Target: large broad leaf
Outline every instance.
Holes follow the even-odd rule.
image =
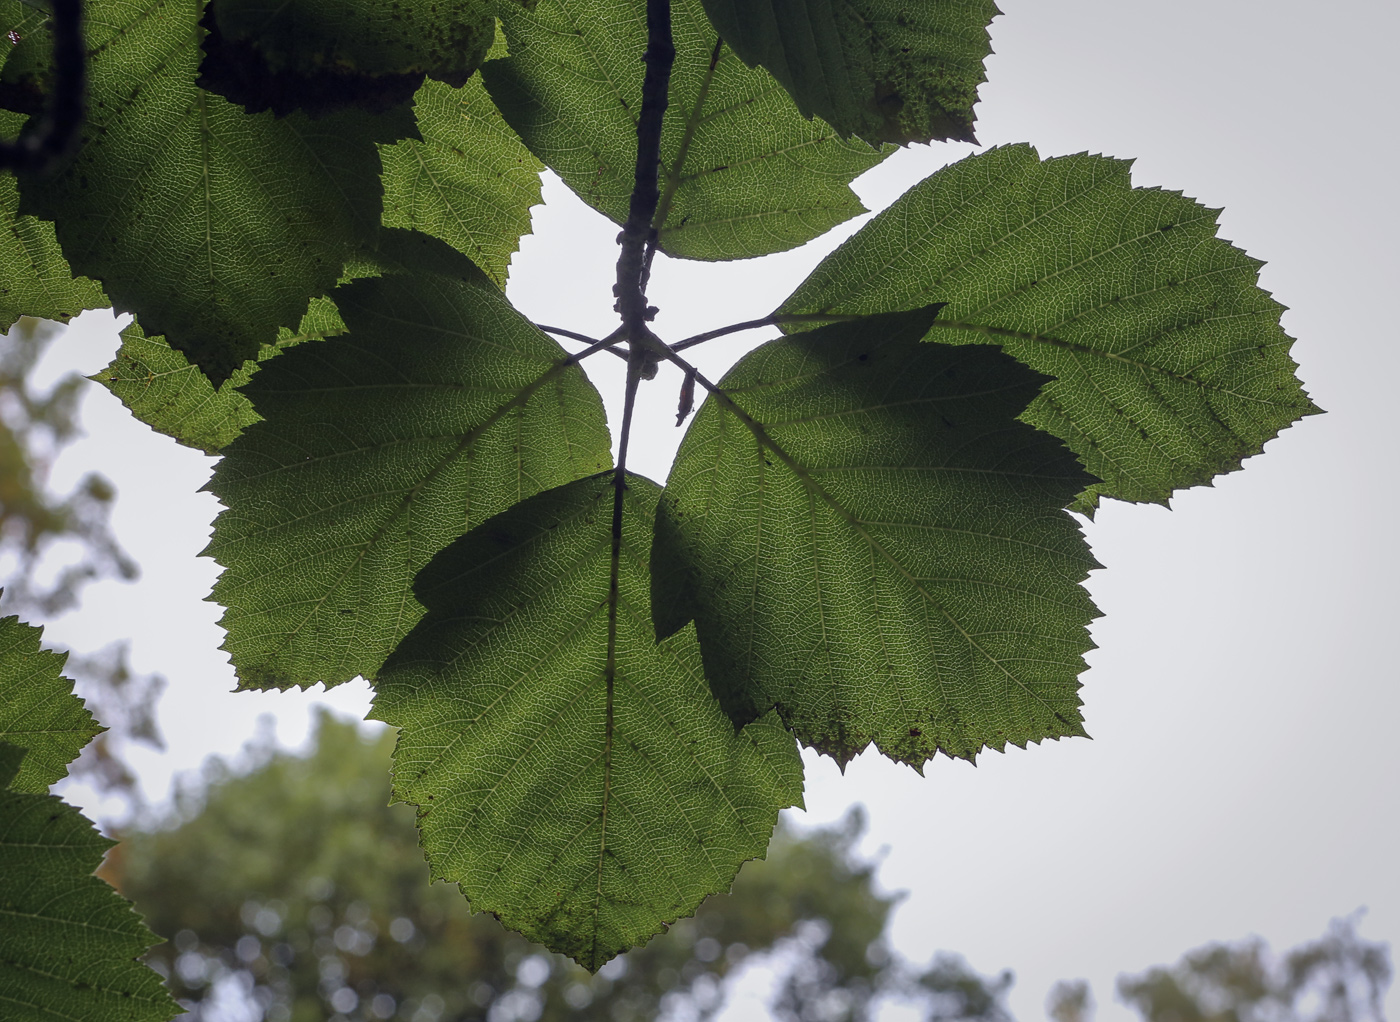
[[[106,307],[109,303],[98,284],[86,278],[74,276],[58,245],[52,224],[29,216],[18,216],[19,192],[13,175],[0,175],[0,332],[6,331],[24,315],[65,322],[83,310]],[[14,137],[27,119],[23,116],[0,110],[0,137]]]
[[[332,294],[349,333],[324,341],[298,345],[264,364],[245,390],[263,421],[251,425],[227,450],[209,485],[228,508],[219,517],[207,552],[227,568],[212,594],[226,609],[227,648],[244,689],[338,682],[373,673],[422,613],[410,591],[412,578],[436,552],[475,524],[537,492],[598,471],[611,461],[602,400],[577,367],[562,367],[567,353],[516,313],[493,283],[478,273],[466,281],[424,273],[353,281]]]
[[[145,927],[128,902],[92,873],[114,842],[102,837],[80,813],[54,796],[3,790],[5,775],[26,769],[17,747],[0,743],[0,1002],[6,1022],[52,1022],[57,1019],[85,1022],[163,1022],[181,1013],[154,971],[135,960],[160,940]]]
[[[707,399],[683,441],[658,514],[654,575],[657,634],[666,635],[694,617],[711,685],[730,716],[741,724],[775,707],[800,739],[844,763],[873,741],[885,755],[918,766],[937,752],[970,760],[982,749],[1083,733],[1077,691],[1094,607],[1080,583],[1095,563],[1074,521],[1061,509],[1090,480],[1060,442],[1015,420],[1045,380],[994,349],[920,344],[938,307],[839,324],[764,345],[738,363],[720,384],[734,406]]]
[[[1028,365],[1056,379],[1028,409],[1023,419],[1064,439],[1100,482],[1081,494],[1075,509],[1091,512],[1100,495],[1164,503],[1174,489],[1205,483],[1218,473],[1232,471],[1289,423],[1317,411],[1295,379],[1289,339],[1278,324],[1282,307],[1256,285],[1260,262],[1215,236],[1217,213],[1175,192],[1131,187],[1128,162],[1084,154],[1042,161],[1030,146],[1018,145],[979,154],[945,168],[917,185],[826,259],[780,308],[785,313],[873,313],[947,302],[928,339],[952,343],[993,342]]]
[[[803,114],[821,117],[845,135],[855,134],[872,142],[927,142],[934,139],[972,141],[977,87],[985,80],[983,61],[992,52],[987,27],[999,12],[992,0],[927,0],[913,4],[896,0],[702,0],[709,16],[728,44],[750,65],[764,65],[794,97]]]
[[[200,51],[200,0],[110,0],[86,12],[90,83],[89,115],[80,152],[66,171],[57,177],[21,180],[22,211],[54,221],[64,253],[76,271],[99,280],[119,309],[136,312],[148,333],[163,334],[218,384],[275,339],[279,327],[297,323],[311,298],[331,290],[351,249],[374,239],[381,213],[380,163],[376,143],[413,133],[411,115],[406,109],[380,116],[350,111],[313,122],[300,113],[278,120],[269,113],[254,115],[194,86]]]
[[[696,259],[730,259],[761,255],[795,247],[865,210],[847,183],[886,155],[858,141],[844,142],[830,126],[805,119],[774,79],[761,69],[750,69],[719,43],[697,0],[676,0],[672,7],[676,55],[661,145],[662,195],[654,222],[664,252]],[[645,5],[626,0],[543,0],[530,12],[513,10],[503,15],[512,53],[508,59],[487,61],[481,72],[496,103],[526,144],[582,198],[618,223],[626,221],[636,158],[636,118],[640,110],[644,67],[638,56],[646,47]]]
[[[67,767],[87,742],[102,730],[80,700],[73,696],[73,683],[61,674],[66,655],[40,649],[42,630],[10,617],[0,618],[0,741],[28,751],[10,787],[16,792],[45,793],[50,785],[67,774]]]
[[[477,77],[459,89],[428,81],[415,96],[415,110],[422,138],[382,147],[385,226],[418,230],[444,240],[468,256],[498,284],[504,286],[508,263],[530,225],[530,208],[541,201],[540,164],[502,118]]]
[[[429,612],[380,672],[372,715],[401,729],[393,773],[395,797],[415,804],[432,875],[458,883],[475,908],[495,913],[508,925],[593,969],[690,912],[710,893],[727,890],[743,860],[763,855],[779,809],[801,801],[801,766],[792,737],[771,717],[736,732],[707,690],[691,628],[657,644],[653,637],[648,595],[647,549],[659,490],[650,480],[629,476],[615,545],[613,476],[608,474],[545,492],[485,522],[439,555],[419,577],[415,590]]]

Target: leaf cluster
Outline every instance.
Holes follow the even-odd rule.
[[[393,794],[414,807],[433,876],[458,883],[472,903],[592,970],[692,911],[765,848],[780,809],[801,802],[800,742],[845,762],[870,746],[908,765],[1085,734],[1077,689],[1095,610],[1080,585],[1095,563],[1068,508],[1089,515],[1103,498],[1154,502],[1234,468],[1312,406],[1295,378],[1277,303],[1256,285],[1259,263],[1216,235],[1216,213],[1177,192],[1132,187],[1129,162],[1084,154],[1044,159],[1028,144],[997,147],[937,171],[859,229],[764,319],[669,342],[655,333],[646,291],[654,258],[741,259],[791,249],[864,211],[849,183],[904,144],[970,137],[994,5],[982,0],[903,5],[881,0],[456,0],[452,3],[298,0],[271,9],[242,0],[97,0],[87,6],[89,115],[77,153],[60,173],[18,175],[0,241],[16,312],[63,317],[107,300],[138,317],[100,380],[152,427],[222,458],[209,485],[224,505],[207,552],[225,567],[215,590],[240,688],[334,685],[359,675],[375,684],[374,715],[399,729]],[[500,289],[546,167],[619,227],[615,332],[572,354],[516,310]],[[665,486],[627,471],[635,393],[665,360],[687,373],[679,420],[705,392]],[[16,0],[0,0],[18,41],[0,69],[12,128],[55,90],[44,24]],[[762,324],[785,331],[711,382],[681,352],[706,339]],[[629,363],[616,462],[601,399],[579,364],[608,351]]]

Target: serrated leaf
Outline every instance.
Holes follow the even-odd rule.
[[[779,809],[801,801],[801,763],[792,739],[771,716],[737,732],[706,690],[692,629],[655,643],[649,613],[647,551],[659,488],[647,479],[628,476],[613,589],[614,486],[612,473],[546,491],[485,522],[443,552],[421,573],[414,589],[429,611],[380,673],[372,715],[401,729],[395,757],[395,798],[418,805],[418,820],[433,875],[458,883],[475,908],[496,913],[505,924],[594,970],[695,909],[707,894],[728,889],[742,861],[763,855]]]
[[[51,1022],[55,1019],[91,1022],[163,1022],[181,1013],[155,972],[135,960],[160,940],[145,927],[130,905],[106,883],[92,874],[114,842],[102,837],[77,810],[53,796],[0,789],[0,998],[6,1022]],[[14,759],[13,748],[0,743],[0,776]],[[33,752],[20,763],[21,774]]]
[[[346,327],[330,297],[313,298],[297,329],[280,328],[275,344],[262,346],[256,360],[248,360],[219,388],[161,337],[147,337],[135,321],[121,333],[122,344],[112,363],[90,378],[106,387],[141,421],[178,442],[215,455],[260,417],[241,390],[262,364],[285,349],[308,340],[320,340],[346,332]],[[478,272],[468,259],[438,240],[410,232],[385,229],[378,234],[376,248],[357,251],[345,267],[341,282],[386,274],[429,273],[465,278]]]
[[[87,742],[103,731],[80,700],[73,695],[73,682],[60,674],[67,656],[40,648],[42,629],[22,622],[15,616],[0,618],[0,743],[7,743],[26,752],[17,775],[8,785],[16,792],[45,794],[50,785],[67,774],[67,767]]]
[[[938,752],[971,760],[979,750],[1083,733],[1077,691],[1094,607],[1079,583],[1096,564],[1064,504],[1089,480],[1060,442],[1015,420],[1045,380],[994,349],[920,344],[937,306],[829,326],[763,345],[738,363],[719,385],[752,423],[709,397],[682,441],[658,514],[653,595],[659,636],[694,617],[712,690],[737,724],[775,708],[802,741],[844,763],[872,742],[888,757],[918,766]]]
[[[530,224],[530,208],[541,201],[540,163],[525,147],[497,111],[478,76],[457,89],[435,82],[425,83],[415,96],[415,109],[422,140],[406,140],[380,149],[384,168],[384,226],[419,230],[444,240],[468,256],[499,285],[504,287],[508,264]]]
[[[1075,510],[1091,512],[1100,496],[1165,503],[1174,489],[1205,483],[1219,473],[1233,471],[1290,423],[1317,411],[1295,378],[1289,338],[1278,324],[1283,307],[1257,285],[1260,262],[1215,236],[1217,213],[1176,192],[1130,186],[1129,162],[1084,154],[1041,161],[1030,145],[990,150],[946,167],[914,187],[827,258],[780,308],[785,313],[869,313],[947,303],[928,339],[950,343],[991,342],[1054,380],[1027,410],[1023,420],[1062,438],[1100,480],[1077,498]]]
[[[120,310],[136,312],[149,334],[162,334],[219,384],[275,338],[279,327],[299,321],[310,299],[332,289],[352,248],[373,241],[381,213],[380,163],[375,143],[413,133],[407,110],[378,117],[350,111],[313,122],[299,113],[278,120],[270,114],[251,115],[194,85],[200,53],[200,0],[111,0],[90,9],[85,22],[89,51],[89,113],[81,148],[71,165],[59,176],[21,180],[21,211],[54,221],[63,252],[76,271],[98,279]]]
[[[765,66],[793,96],[804,115],[821,117],[844,135],[855,134],[873,143],[906,143],[954,139],[973,142],[974,105],[985,74],[983,63],[992,51],[987,26],[1000,12],[992,0],[937,0],[912,4],[891,0],[702,0],[707,14],[726,41],[747,64]]]
[[[109,303],[96,282],[83,277],[75,278],[58,245],[52,224],[29,216],[18,216],[19,192],[13,175],[0,175],[0,333],[7,331],[20,318],[26,315],[65,322],[83,310],[107,307]],[[22,115],[0,111],[0,137],[14,138],[27,118]]]
[[[277,688],[370,677],[422,613],[410,591],[413,577],[432,555],[472,526],[535,492],[599,471],[611,458],[602,400],[577,367],[562,367],[567,353],[516,313],[492,282],[479,273],[466,282],[430,274],[392,276],[349,282],[331,295],[349,329],[346,335],[292,348],[263,366],[244,391],[262,417],[229,446],[208,487],[225,503],[207,552],[226,567],[211,597],[228,608],[221,622],[242,688]]]
[[[219,452],[259,417],[241,390],[264,361],[305,340],[317,340],[342,333],[346,329],[333,302],[327,297],[313,299],[297,330],[280,329],[276,343],[262,347],[257,358],[248,360],[218,388],[181,353],[170,347],[163,337],[148,337],[135,320],[120,333],[121,345],[112,362],[92,377],[126,405],[134,417],[180,443],[212,455]]]
[[[655,219],[661,249],[673,255],[699,259],[737,259],[790,249],[865,211],[847,183],[888,154],[857,141],[845,142],[827,124],[805,119],[775,80],[763,70],[748,68],[718,42],[697,0],[677,0],[671,7],[676,54],[661,144],[662,195]],[[636,117],[640,109],[644,65],[636,58],[646,47],[645,6],[624,0],[543,0],[532,10],[503,13],[511,57],[487,62],[480,71],[493,99],[524,142],[584,200],[620,224],[626,220],[636,158]]]

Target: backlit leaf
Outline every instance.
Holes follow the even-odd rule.
[[[747,67],[719,42],[697,0],[675,0],[672,12],[676,56],[661,146],[662,196],[654,222],[664,252],[696,259],[736,259],[793,248],[865,210],[847,183],[888,154],[858,141],[843,141],[829,125],[805,119],[775,80],[764,71]],[[503,15],[512,55],[507,59],[487,61],[481,72],[495,102],[528,146],[584,200],[620,224],[626,219],[636,156],[636,127],[644,69],[637,57],[646,45],[645,5],[623,0],[543,0],[531,11],[512,10]]]
[[[313,122],[299,113],[278,120],[269,113],[253,115],[195,86],[201,32],[199,0],[112,0],[89,6],[85,20],[89,54],[89,112],[82,146],[72,164],[59,176],[21,180],[21,211],[54,221],[64,254],[75,270],[98,280],[120,310],[136,312],[148,334],[163,334],[218,384],[275,339],[279,327],[298,322],[311,298],[332,289],[352,248],[372,241],[381,215],[380,163],[376,143],[413,133],[408,110],[377,117],[351,110]]]
[[[17,775],[9,785],[14,792],[46,793],[50,785],[67,774],[67,766],[90,739],[103,730],[73,692],[73,683],[60,674],[67,656],[40,648],[41,630],[12,616],[0,618],[0,741],[27,751]]]
[[[953,139],[972,141],[977,88],[985,79],[983,61],[992,52],[987,27],[999,12],[992,0],[930,0],[912,4],[894,0],[702,0],[707,13],[726,41],[748,64],[765,66],[792,95],[805,115],[821,117],[845,135],[855,134],[870,141],[903,143]]]
[[[280,116],[300,109],[315,117],[351,107],[379,113],[408,103],[427,75],[457,87],[463,84],[486,56],[496,34],[493,0],[349,0],[283,0],[271,6],[262,0],[212,0],[201,23],[208,30],[198,83],[253,112],[270,109]]]
[[[503,120],[477,76],[456,90],[438,82],[426,82],[415,96],[415,111],[423,141],[407,140],[382,147],[385,226],[415,229],[442,239],[468,256],[499,285],[504,286],[508,263],[530,225],[530,208],[541,201],[540,164]]]
[[[21,317],[28,316],[65,322],[83,310],[107,307],[109,303],[96,282],[83,277],[75,278],[57,242],[52,224],[32,217],[18,215],[19,191],[13,175],[4,174],[0,176],[0,332],[6,331]],[[27,118],[7,111],[0,111],[0,136],[13,138]]]
[[[1217,213],[1175,192],[1130,186],[1129,162],[1084,154],[1041,161],[1033,148],[1017,144],[953,163],[914,187],[827,258],[780,308],[787,313],[873,313],[947,302],[928,339],[950,343],[990,342],[1054,379],[1028,408],[1023,420],[1062,438],[1101,481],[1087,489],[1074,506],[1090,512],[1101,495],[1164,503],[1175,489],[1196,485],[1236,468],[1291,422],[1316,411],[1292,373],[1291,342],[1278,323],[1283,308],[1256,284],[1260,262],[1215,236]]]
[[[779,810],[801,799],[801,766],[793,740],[771,715],[737,732],[707,691],[692,628],[656,644],[651,627],[647,555],[659,487],[630,475],[624,500],[616,588],[612,590],[614,486],[609,473],[547,491],[481,524],[434,559],[414,586],[429,611],[380,673],[372,715],[401,729],[395,757],[395,798],[415,804],[432,875],[458,883],[475,908],[496,913],[505,924],[593,969],[695,909],[707,894],[728,889],[742,861],[763,855]]]
[[[800,739],[844,763],[872,742],[890,757],[918,767],[937,752],[972,760],[980,749],[1083,734],[1077,692],[1094,607],[1079,584],[1095,564],[1075,522],[1061,509],[1089,479],[1060,442],[1015,420],[1045,380],[998,351],[976,346],[957,348],[919,343],[939,309],[934,307],[833,325],[763,345],[736,365],[720,385],[751,422],[712,398],[705,400],[683,442],[662,500],[653,559],[657,632],[664,636],[694,617],[712,689],[737,724],[775,708]]]
[[[102,837],[78,811],[55,796],[0,789],[0,1002],[6,1022],[163,1022],[181,1013],[154,971],[135,960],[160,940],[143,925],[131,906],[106,883],[92,874],[114,842]],[[0,742],[0,778],[15,765],[17,748]]]
[[[393,275],[350,282],[332,294],[349,333],[294,347],[264,364],[245,390],[261,418],[227,448],[209,486],[229,509],[220,514],[207,553],[227,567],[212,596],[225,607],[226,643],[243,688],[284,688],[372,675],[422,612],[409,590],[413,577],[436,552],[463,532],[523,498],[607,467],[610,447],[601,399],[577,367],[561,368],[566,352],[521,317],[487,278],[477,273],[466,281],[433,274]]]

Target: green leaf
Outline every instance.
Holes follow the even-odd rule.
[[[943,0],[911,4],[893,0],[702,0],[708,15],[728,44],[751,66],[765,66],[794,97],[803,115],[821,117],[844,135],[854,134],[873,142],[903,143],[953,139],[974,142],[973,127],[977,88],[985,79],[983,61],[992,53],[987,26],[1000,12],[991,0]]]
[[[429,274],[379,277],[342,285],[332,296],[349,330],[345,336],[294,347],[263,366],[245,390],[262,419],[229,446],[209,485],[225,504],[206,552],[226,567],[212,597],[225,606],[226,643],[243,688],[284,688],[370,677],[422,613],[409,591],[413,576],[442,547],[474,525],[535,492],[596,472],[611,461],[602,400],[577,367],[562,367],[566,352],[521,317],[479,272],[465,282]]]
[[[86,278],[74,277],[58,245],[52,224],[29,216],[18,216],[19,192],[13,175],[0,175],[0,332],[7,331],[23,315],[65,322],[83,310],[105,307],[110,304],[97,283]],[[0,137],[15,138],[26,117],[9,112],[0,112]]]
[[[264,0],[219,0],[212,6],[220,29],[228,40],[247,43],[262,55],[272,70],[291,68],[305,74],[336,65],[367,74],[424,73],[455,85],[463,84],[484,58],[496,35],[492,0],[399,0],[389,5],[376,0],[283,0],[273,5]]]
[[[76,270],[100,281],[119,309],[136,312],[149,334],[162,334],[219,384],[276,337],[279,327],[299,321],[310,299],[332,289],[352,248],[372,242],[381,214],[380,162],[375,143],[413,133],[406,109],[381,117],[350,111],[313,122],[299,113],[278,120],[270,114],[251,115],[194,85],[200,38],[198,0],[111,0],[88,11],[90,101],[83,146],[64,174],[21,180],[22,211],[54,221],[64,253]]]
[[[694,910],[706,895],[728,889],[742,861],[763,855],[779,810],[801,799],[801,766],[793,740],[772,717],[736,731],[706,690],[692,629],[655,643],[649,613],[647,551],[659,488],[647,479],[628,476],[613,589],[614,485],[611,473],[549,490],[485,522],[436,557],[414,586],[429,613],[395,652],[377,680],[373,716],[401,729],[395,757],[395,798],[415,804],[432,875],[457,883],[476,909],[496,913],[505,924],[594,970]]]
[[[457,90],[436,82],[425,83],[415,96],[415,110],[423,141],[407,140],[382,148],[385,226],[415,229],[442,239],[469,257],[499,285],[504,286],[508,265],[522,235],[530,230],[530,208],[541,201],[540,172],[544,166],[527,150],[496,109],[478,77]]]
[[[77,810],[53,796],[0,789],[0,999],[6,1022],[52,1022],[57,1019],[85,1022],[163,1022],[181,1013],[155,972],[135,960],[158,941],[123,898],[92,873],[114,842],[102,837]],[[0,743],[0,778],[14,766],[14,747]],[[19,765],[22,776],[31,754]]]
[[[408,101],[427,76],[460,87],[485,58],[496,36],[495,0],[311,0],[282,0],[273,6],[262,0],[215,0],[203,22],[209,31],[199,83],[254,112],[269,109],[281,116],[300,108],[315,116],[352,106],[379,112]]]
[[[1260,262],[1215,236],[1217,213],[1176,192],[1130,187],[1129,162],[1084,154],[1042,161],[1029,145],[995,149],[950,165],[917,185],[829,256],[780,308],[785,314],[873,313],[947,302],[928,339],[951,343],[990,342],[1055,380],[1027,410],[1023,420],[1062,438],[1101,481],[1080,495],[1074,509],[1091,512],[1101,495],[1165,503],[1174,489],[1200,484],[1237,468],[1289,423],[1318,411],[1300,387],[1279,318],[1283,308],[1256,284]]]
[[[201,372],[161,337],[148,337],[134,321],[121,335],[123,342],[115,358],[105,369],[91,377],[118,397],[140,421],[186,445],[215,455],[260,417],[242,390],[260,365],[287,348],[308,340],[320,340],[346,332],[346,327],[330,297],[313,298],[296,331],[282,327],[274,344],[262,346],[256,360],[248,360],[217,390]],[[341,282],[386,274],[433,273],[464,278],[478,274],[470,260],[435,239],[405,231],[384,229],[377,235],[377,248],[357,251],[346,266]]]
[[[709,260],[751,257],[792,248],[865,211],[847,183],[888,154],[857,141],[842,141],[828,125],[805,119],[770,74],[747,67],[722,46],[696,0],[676,0],[672,7],[676,56],[661,146],[662,196],[655,220],[661,248],[672,255]],[[542,0],[533,10],[502,13],[512,55],[483,64],[481,74],[499,108],[528,146],[584,200],[620,224],[627,216],[636,156],[636,127],[644,69],[637,57],[646,46],[645,5],[623,0]]]
[[[17,792],[45,794],[50,785],[67,774],[67,767],[87,742],[103,731],[80,700],[73,696],[73,682],[60,674],[67,656],[40,648],[42,629],[19,621],[15,616],[0,618],[0,743],[7,743],[27,753],[10,787]]]
[[[120,333],[122,343],[111,364],[89,378],[110,390],[139,420],[180,443],[213,455],[233,441],[247,426],[260,419],[242,390],[262,362],[278,354],[284,348],[308,339],[322,339],[345,331],[333,302],[325,297],[314,299],[296,332],[283,327],[275,344],[263,346],[257,359],[247,361],[217,390],[197,367],[190,364],[184,354],[171,348],[163,337],[148,337],[135,321]]]
[[[142,422],[185,445],[213,455],[229,443],[247,426],[259,419],[249,400],[237,389],[247,383],[259,363],[254,359],[244,363],[217,391],[202,372],[160,337],[148,337],[135,321],[120,332],[121,345],[111,364],[89,378],[107,388]],[[264,354],[276,354],[277,348],[267,345]]]
[[[994,349],[920,344],[938,310],[937,306],[829,326],[764,345],[739,362],[720,384],[733,405],[707,398],[683,441],[658,513],[653,594],[659,636],[694,617],[712,689],[737,724],[775,708],[802,741],[844,763],[873,741],[884,755],[917,767],[938,752],[972,760],[980,749],[1083,734],[1077,694],[1094,606],[1079,583],[1095,564],[1075,522],[1060,509],[1089,479],[1061,443],[1015,420],[1044,380]]]

